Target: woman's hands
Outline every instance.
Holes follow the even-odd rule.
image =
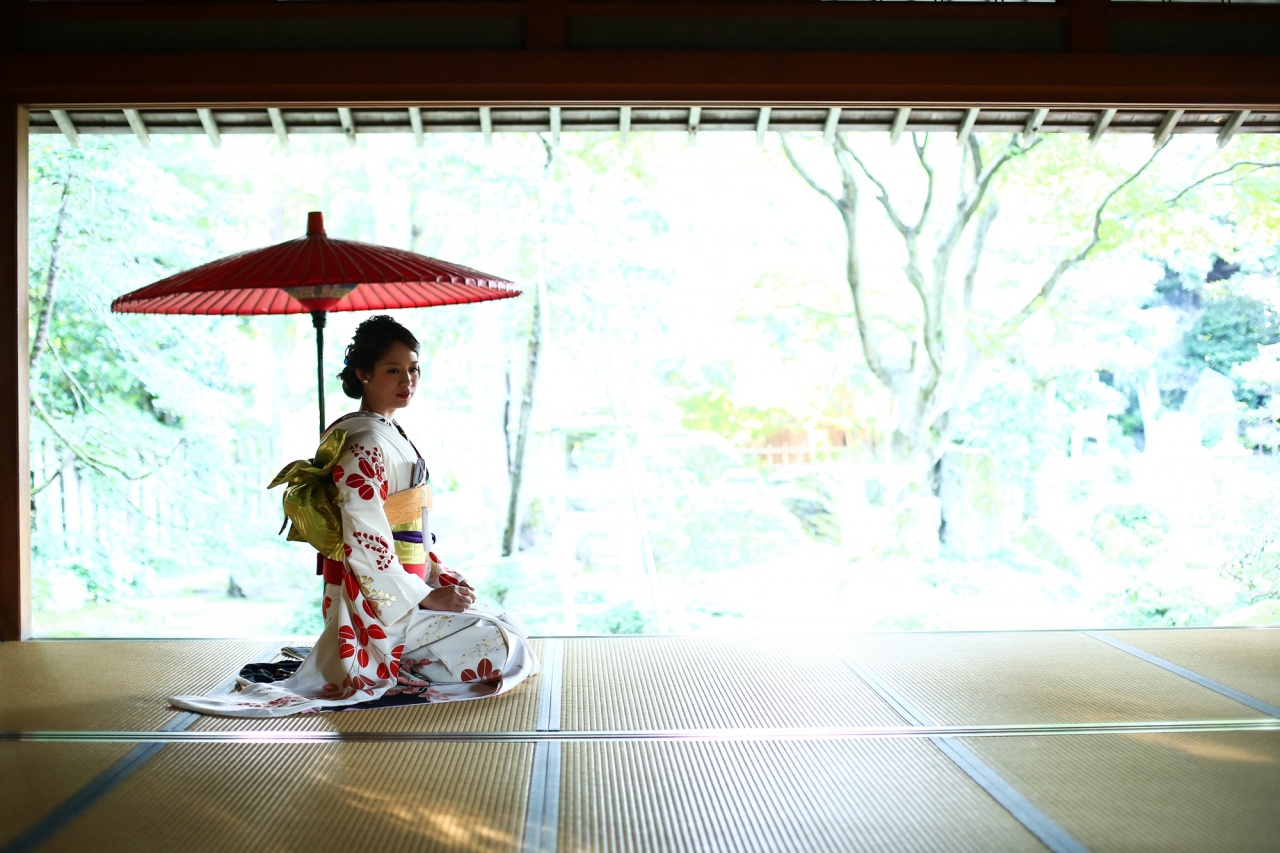
[[[475,593],[469,586],[457,585],[449,585],[432,590],[418,605],[423,609],[452,612],[463,612],[475,603]]]

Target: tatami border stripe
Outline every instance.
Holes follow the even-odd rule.
[[[560,731],[561,721],[560,707],[564,650],[564,641],[560,639],[549,639],[544,641],[541,659],[540,689],[536,726],[536,731]]]
[[[1014,724],[942,726],[814,727],[722,729],[670,729],[550,732],[438,731],[353,731],[263,730],[241,731],[61,731],[0,731],[0,742],[157,743],[307,743],[386,742],[565,743],[635,741],[778,741],[795,740],[1006,737],[1262,731],[1280,732],[1280,720],[1254,718],[1239,720],[1166,721],[1096,723]]]
[[[920,727],[928,727],[937,725],[910,704],[908,700],[895,690],[867,665],[851,652],[845,649],[837,649],[836,655],[901,716],[913,726]]]
[[[1265,714],[1280,719],[1280,708],[1181,666],[1131,645],[1096,631],[1085,631],[1086,635],[1184,678]]]
[[[167,743],[176,742],[167,740],[144,740],[125,756],[47,813],[34,825],[0,849],[4,853],[25,853],[36,850],[159,753]],[[198,719],[201,715],[184,710],[161,728],[161,733],[172,736],[181,733]],[[236,675],[231,675],[209,693],[229,693],[236,684]],[[264,649],[259,658],[272,654],[279,648],[279,642],[273,642]]]
[[[981,760],[965,746],[948,738],[938,737],[930,740],[964,772],[981,787],[1020,823],[1054,853],[1089,853],[1086,848]]]
[[[558,845],[558,833],[561,763],[561,741],[540,741],[535,746],[522,842],[522,853],[555,853]]]
[[[522,853],[555,853],[558,841],[559,800],[560,796],[560,740],[539,740],[535,745],[522,840]],[[548,638],[543,641],[536,729],[538,733],[546,735],[559,734],[561,726],[561,690],[565,641],[560,638]]]
[[[36,850],[91,806],[99,799],[122,782],[164,748],[165,742],[146,742],[136,747],[120,760],[50,811],[36,823],[3,847],[4,853],[25,853]]]
[[[1054,853],[1087,853],[1087,849],[986,764],[963,745],[952,740],[956,734],[930,736],[932,743],[1015,819]],[[842,660],[902,716],[919,728],[936,728],[937,724],[894,689],[850,650],[842,649],[839,654]]]

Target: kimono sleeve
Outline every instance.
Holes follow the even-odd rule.
[[[386,455],[373,436],[365,434],[349,441],[334,470],[334,480],[338,487],[338,501],[341,511],[346,571],[346,592],[354,600],[359,592],[368,606],[363,608],[385,625],[398,621],[415,608],[432,589],[418,577],[404,570],[394,551],[391,526],[385,515],[383,505],[388,493],[388,480],[385,468]]]

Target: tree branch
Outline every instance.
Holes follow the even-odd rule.
[[[973,307],[973,297],[977,273],[989,231],[995,219],[999,213],[999,205],[993,199],[987,207],[983,210],[973,234],[972,247],[963,282],[962,297],[962,305],[966,311],[971,311]]]
[[[786,134],[779,134],[784,153],[793,168],[802,179],[814,190],[839,208],[841,202],[830,192],[818,184],[799,163],[790,148]]]
[[[917,142],[917,134],[913,134],[912,141],[919,162],[927,177],[926,195],[917,224],[914,229],[917,233],[922,230],[929,213],[934,196],[935,180],[935,173],[925,157],[925,153],[928,140],[927,134],[923,136],[924,142]]]
[[[33,397],[30,404],[32,413],[48,427],[55,437],[69,453],[74,454],[75,458],[91,468],[100,472],[111,471],[127,480],[134,481],[141,480],[149,477],[152,472],[146,472],[140,475],[135,475],[114,464],[98,458],[69,439],[55,424],[55,419],[50,416],[38,398]]]
[[[852,296],[855,321],[864,358],[873,374],[886,388],[893,388],[896,372],[889,368],[870,333],[870,316],[865,302],[857,240],[857,212],[859,197],[858,185],[849,162],[837,153],[835,158],[842,177],[842,196],[834,203],[841,216],[846,232],[846,279]]]
[[[853,180],[853,173],[847,162],[850,158],[879,191],[878,200],[893,224],[902,236],[907,254],[907,262],[904,268],[908,281],[920,300],[923,323],[923,340],[932,371],[929,383],[935,382],[941,371],[941,339],[938,307],[931,303],[919,261],[918,237],[928,210],[933,188],[933,173],[922,155],[922,147],[912,143],[928,176],[929,190],[919,222],[913,226],[907,225],[898,215],[891,201],[888,189],[867,167],[843,138],[838,134],[833,147],[847,183]],[[915,368],[916,342],[913,342],[910,370]]]
[[[1269,162],[1265,161],[1239,161],[1228,167],[1206,176],[1194,182],[1183,189],[1177,195],[1165,202],[1166,206],[1172,207],[1180,202],[1182,198],[1215,178],[1225,175],[1242,166],[1255,166],[1247,174],[1251,175],[1263,169],[1280,167],[1280,161]]]
[[[63,470],[67,464],[75,458],[73,454],[66,454],[59,460],[59,464],[43,483],[37,486],[33,485],[29,493],[32,498],[46,489],[56,480],[61,476]]]
[[[1015,315],[1003,324],[999,331],[1004,334],[1017,327],[1043,305],[1054,288],[1065,273],[1085,260],[1101,242],[1101,229],[1105,212],[1114,198],[1142,175],[1164,149],[1164,145],[1154,151],[1143,165],[1106,195],[1095,211],[1091,239],[1080,251],[1062,260],[1044,282],[1035,296]]]
[[[858,166],[866,177],[875,185],[879,192],[878,200],[881,204],[895,228],[905,236],[914,233],[913,229],[900,218],[890,201],[888,191],[884,184],[872,174],[850,146],[845,141],[842,135],[837,134],[833,146],[836,151],[838,160],[841,153],[851,158]]]

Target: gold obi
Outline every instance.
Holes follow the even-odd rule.
[[[384,512],[391,526],[396,556],[404,565],[421,565],[426,563],[430,543],[424,542],[423,521],[423,509],[430,510],[432,506],[432,494],[428,484],[424,483],[418,486],[391,494],[384,501]]]

